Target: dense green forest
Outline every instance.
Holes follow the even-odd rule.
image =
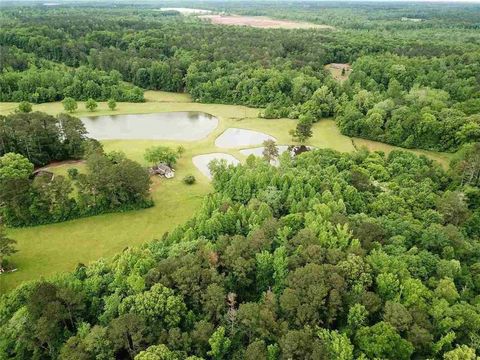
[[[202,7],[253,15],[266,15],[299,19],[335,26],[334,30],[320,29],[285,30],[281,29],[262,30],[246,27],[216,26],[195,17],[185,17],[173,11],[161,12],[157,4],[138,7],[118,5],[115,9],[103,6],[55,7],[5,7],[1,16],[0,43],[1,49],[0,100],[7,101],[49,102],[71,97],[81,101],[90,98],[96,100],[143,101],[142,89],[188,91],[196,101],[247,105],[267,108],[261,113],[265,118],[312,116],[317,121],[325,117],[335,116],[344,134],[377,140],[401,146],[443,151],[456,151],[463,143],[480,140],[480,40],[479,29],[480,7],[473,5],[456,6],[363,4],[344,6],[321,3],[305,3],[300,7],[284,4],[231,2],[227,3],[205,2]],[[339,84],[323,67],[330,63],[352,63],[353,71],[348,81]]]
[[[24,285],[2,298],[0,309],[0,353],[4,359],[183,359],[189,357],[193,359],[401,359],[420,358],[475,359],[480,329],[480,309],[478,305],[480,262],[480,191],[466,169],[478,168],[477,146],[458,161],[450,174],[431,161],[405,152],[392,152],[389,156],[363,151],[350,155],[327,150],[308,152],[292,159],[285,154],[278,169],[261,159],[249,158],[245,166],[231,167],[218,163],[213,167],[215,193],[206,198],[198,214],[183,226],[140,249],[128,248],[111,261],[102,260],[88,266],[79,265],[76,270],[53,281],[41,280]]]

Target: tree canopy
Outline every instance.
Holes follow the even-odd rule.
[[[220,163],[214,169],[214,193],[206,197],[197,214],[184,225],[140,248],[128,248],[110,260],[100,260],[88,266],[81,265],[73,272],[50,281],[41,280],[25,284],[0,299],[0,353],[3,357],[59,359],[87,358],[166,359],[268,359],[443,358],[447,359],[474,358],[479,346],[475,336],[480,332],[480,311],[477,307],[480,237],[477,195],[434,162],[407,152],[371,153],[363,150],[352,154],[343,154],[328,150],[313,150],[294,157],[282,156],[278,168],[259,158],[250,157],[246,164],[235,167]],[[119,154],[99,155],[87,161],[93,175],[98,173],[97,164],[105,162],[113,166],[124,161]],[[454,209],[467,209],[462,216],[452,216]]]

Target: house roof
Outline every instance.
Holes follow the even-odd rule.
[[[170,173],[174,171],[172,168],[167,165],[163,163],[161,163],[152,167],[151,170],[154,173],[158,174],[163,175],[167,173]]]
[[[163,164],[158,164],[156,167],[157,170],[169,171],[173,171],[172,170],[168,165],[161,163]]]

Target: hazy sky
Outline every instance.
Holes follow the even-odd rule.
[[[25,2],[55,4],[60,3],[103,2],[109,2],[113,3],[117,2],[134,4],[137,3],[156,3],[160,4],[171,3],[184,3],[180,0],[157,0],[159,1],[151,0],[140,1],[116,0],[99,0],[95,1],[91,0],[0,0],[1,3],[2,1],[9,2],[18,2],[27,3]],[[300,1],[325,2],[428,2],[455,3],[480,2],[480,0],[255,0],[261,2],[281,2],[285,1],[290,2]],[[203,2],[226,2],[230,1],[235,2],[241,2],[241,0],[188,0],[185,2],[192,3],[198,2],[200,4]],[[250,1],[252,0],[245,0]]]
[[[140,0],[136,1],[120,0],[96,0],[98,1],[90,0],[0,0],[0,2],[9,3],[27,3],[48,4],[77,3],[108,2],[112,3],[137,4],[147,3],[151,4],[158,3],[159,5],[174,4],[180,6],[185,6],[184,2],[176,0]],[[276,1],[281,2],[286,1],[290,2],[301,1],[326,2],[408,2],[412,3],[416,2],[437,3],[480,3],[480,0],[406,0],[255,0],[260,2],[264,1],[269,2],[274,2]],[[216,1],[221,2],[225,1],[228,2],[229,0],[188,0],[187,2],[191,4],[197,2],[200,6],[202,2],[207,2]],[[230,0],[233,2],[241,2],[241,0]]]

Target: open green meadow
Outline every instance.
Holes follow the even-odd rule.
[[[203,104],[192,102],[188,95],[153,91],[147,91],[145,103],[119,103],[115,111],[109,111],[106,103],[99,103],[99,107],[93,114],[87,111],[81,102],[74,116],[126,114],[183,111],[199,111],[215,115],[219,120],[218,127],[206,138],[199,141],[113,140],[102,141],[106,151],[116,150],[125,152],[127,156],[146,165],[143,156],[145,149],[153,145],[164,145],[174,147],[182,145],[186,150],[177,164],[175,178],[170,180],[155,178],[152,185],[152,196],[156,205],[148,209],[123,213],[114,213],[43,226],[8,230],[9,236],[18,241],[18,252],[12,258],[19,271],[0,276],[0,293],[7,291],[24,281],[45,277],[72,270],[78,263],[86,263],[115,254],[128,246],[135,246],[162,236],[164,232],[171,230],[191,217],[200,205],[203,197],[212,190],[209,182],[192,163],[192,156],[214,152],[226,152],[242,161],[246,158],[235,149],[220,149],[214,146],[215,139],[227,128],[234,127],[260,131],[276,137],[278,144],[288,144],[292,143],[289,131],[295,127],[295,121],[287,119],[269,120],[258,118],[258,110],[241,106],[213,104]],[[352,139],[341,134],[333,120],[323,120],[313,126],[314,135],[306,144],[321,148],[331,148],[344,152],[355,151],[356,147],[365,146],[370,149],[388,152],[397,147],[361,139]],[[63,112],[62,103],[53,103],[34,105],[33,109],[51,114]],[[56,174],[66,174],[68,168],[77,167],[81,172],[84,165],[80,163],[67,163],[50,167]],[[450,154],[414,151],[431,157],[445,165],[449,159]],[[0,114],[10,113],[18,106],[14,103],[0,103]],[[187,174],[193,174],[198,180],[193,186],[186,185],[181,181]]]

